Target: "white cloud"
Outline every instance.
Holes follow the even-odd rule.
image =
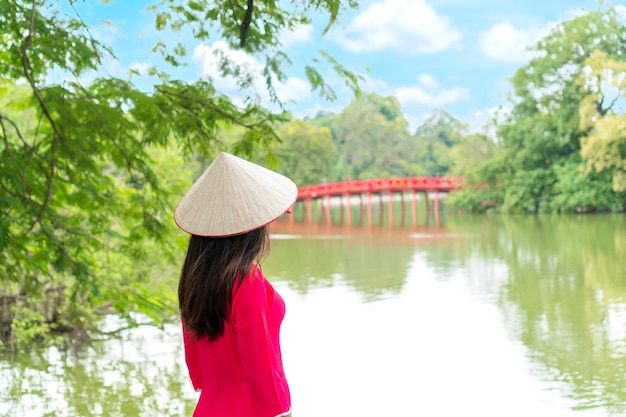
[[[618,5],[614,7],[617,14],[618,19],[622,20],[626,20],[626,6],[622,5]]]
[[[241,80],[249,79],[250,85],[246,89],[246,95],[257,96],[264,105],[270,105],[270,96],[266,86],[264,77],[262,76],[263,64],[254,57],[240,50],[233,50],[224,41],[217,41],[212,45],[202,44],[196,47],[191,58],[201,65],[201,76],[211,78],[219,92],[234,95],[242,93]],[[311,90],[309,85],[303,78],[291,77],[282,82],[275,80],[273,84],[278,97],[282,102],[291,101],[296,102],[311,97]],[[229,75],[223,76],[221,70],[223,56],[228,67],[232,72],[237,68],[240,72],[239,77]]]
[[[506,22],[494,25],[487,31],[481,32],[479,36],[479,47],[486,55],[499,61],[514,62],[525,62],[538,53],[530,51],[527,49],[549,33],[549,31],[557,24],[553,22],[539,28],[535,27],[522,30],[514,27],[511,23]]]
[[[193,52],[192,59],[201,65],[201,76],[211,78],[214,82],[217,89],[230,91],[238,89],[237,78],[230,76],[222,76],[220,68],[222,55],[227,58],[228,63],[227,67],[233,70],[239,66],[241,73],[254,79],[261,77],[263,68],[262,64],[255,58],[240,50],[232,50],[224,41],[216,41],[213,46],[203,43],[196,47]]]
[[[446,89],[438,89],[439,85],[435,78],[427,74],[421,74],[418,78],[418,84],[406,87],[396,88],[394,94],[402,105],[415,104],[434,108],[454,104],[469,98],[469,90],[461,87],[454,87]]]
[[[388,95],[394,95],[402,105],[416,105],[430,108],[453,104],[465,100],[469,97],[469,89],[459,87],[445,88],[440,88],[440,84],[435,77],[429,74],[422,73],[418,75],[417,79],[418,83],[415,85],[395,87],[391,86],[384,80],[372,77],[366,74],[361,76],[365,79],[361,84],[362,90],[366,92],[373,92],[383,96]]]
[[[284,47],[291,46],[295,44],[301,44],[310,43],[313,39],[313,26],[309,24],[295,26],[294,30],[290,31],[285,30],[280,33],[279,38],[280,41]]]
[[[434,52],[447,49],[458,44],[461,39],[461,33],[457,30],[446,16],[438,15],[432,7],[423,0],[383,0],[383,2],[373,4],[356,16],[343,32],[334,34],[335,39],[349,51],[358,52],[365,52],[378,51],[391,48],[399,52],[413,54]]]
[[[279,83],[276,87],[276,93],[279,99],[284,102],[291,101],[298,101],[307,98],[311,96],[311,88],[310,84],[306,81],[300,78],[294,77],[290,77],[283,83]]]
[[[134,71],[135,71],[141,75],[144,76],[148,74],[148,71],[151,67],[151,65],[147,63],[135,62],[134,62],[130,64],[129,68]]]
[[[434,77],[428,74],[420,74],[418,77],[418,81],[420,85],[421,85],[426,89],[430,90],[434,90],[438,87],[438,83]]]
[[[363,81],[361,81],[360,86],[363,91],[368,92],[374,92],[378,94],[383,95],[391,94],[391,90],[387,83],[384,80],[372,77],[367,74],[361,74],[361,77],[363,77]]]

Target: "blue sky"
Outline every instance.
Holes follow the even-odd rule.
[[[288,69],[289,79],[278,85],[279,97],[292,103],[287,106],[298,118],[312,114],[319,109],[338,111],[350,102],[352,95],[332,73],[323,73],[339,95],[335,102],[325,102],[312,93],[304,81],[301,63],[320,49],[326,50],[350,69],[366,75],[365,91],[397,96],[412,131],[436,108],[442,108],[477,130],[501,104],[506,106],[510,86],[507,79],[530,58],[525,48],[542,37],[556,24],[586,10],[596,10],[600,3],[590,0],[371,0],[361,2],[360,8],[345,13],[329,33],[322,38],[321,33],[327,22],[324,16],[315,17],[312,26],[304,26],[282,36],[285,49],[295,63]],[[154,15],[145,8],[154,2],[143,0],[117,0],[105,5],[88,0],[84,3],[77,2],[76,7],[83,19],[93,26],[93,33],[113,48],[119,60],[107,60],[107,70],[113,75],[122,75],[131,67],[141,71],[151,64],[163,67],[163,62],[151,50],[158,38],[172,44],[180,40],[186,44],[190,53],[187,67],[172,70],[176,78],[192,81],[204,76],[213,76],[220,92],[237,97],[243,96],[231,80],[218,77],[213,52],[218,49],[226,52],[233,61],[244,63],[255,72],[260,64],[256,58],[230,49],[217,38],[206,44],[200,44],[187,33],[177,34],[157,32],[154,28]],[[622,18],[626,18],[626,6],[615,1],[609,4],[615,5]],[[259,83],[257,93],[263,102],[267,94]],[[102,24],[103,19],[109,21],[113,26]]]

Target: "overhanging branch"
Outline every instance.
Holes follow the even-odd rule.
[[[239,43],[240,48],[244,48],[246,44],[246,41],[249,29],[252,19],[253,9],[254,7],[253,0],[247,0],[247,6],[244,17],[242,23],[240,27],[240,45]]]
[[[52,117],[40,92],[35,83],[29,61],[27,51],[31,44],[33,35],[35,28],[36,4],[36,0],[32,1],[32,8],[30,16],[29,33],[25,38],[21,46],[21,58],[24,75],[27,79],[30,86],[37,99],[41,109],[51,126],[54,132],[52,139],[50,153],[50,171],[47,180],[47,191],[39,212],[30,225],[24,234],[27,235],[41,219],[48,206],[51,197],[52,181],[54,176],[55,164],[55,154],[57,139],[63,140],[63,137]]]
[[[173,103],[179,105],[183,104],[185,102],[192,102],[212,111],[233,123],[242,127],[250,129],[253,129],[263,124],[268,121],[268,117],[254,123],[246,123],[207,101],[197,99],[167,90],[162,88],[156,87],[156,90],[162,94]]]

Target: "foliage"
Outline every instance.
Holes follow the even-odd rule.
[[[448,153],[452,163],[447,174],[454,177],[466,177],[475,175],[476,167],[482,165],[493,158],[497,151],[497,145],[493,140],[484,134],[478,133],[473,133],[461,137],[456,145],[449,149]]]
[[[330,129],[322,127],[316,127],[301,120],[295,120],[279,128],[278,134],[283,142],[272,148],[277,157],[280,171],[294,180],[297,185],[317,184],[331,177],[336,152],[332,140]]]
[[[444,110],[435,110],[416,131],[415,136],[408,133],[408,124],[401,111],[400,105],[395,97],[384,97],[374,94],[363,94],[352,102],[338,114],[322,112],[312,119],[295,121],[281,128],[278,133],[284,143],[273,148],[279,160],[277,164],[299,184],[319,183],[324,177],[330,181],[342,181],[349,178],[357,179],[424,176],[460,176],[473,175],[475,167],[489,160],[496,152],[496,144],[487,136],[475,133],[467,134],[465,125]],[[327,132],[332,133],[332,143],[328,143]]]
[[[238,126],[245,130],[237,142],[233,143],[230,151],[250,156],[258,147],[266,147],[277,140],[274,124],[288,118],[276,96],[271,95],[279,111],[270,111],[248,97],[242,105],[217,91],[210,78],[184,83],[155,67],[150,70],[156,80],[151,91],[142,91],[131,76],[126,79],[109,76],[103,69],[103,59],[116,59],[111,49],[95,38],[76,10],[74,1],[67,2],[74,14],[64,14],[56,2],[45,0],[7,0],[0,4],[0,180],[0,278],[6,292],[36,296],[51,287],[67,287],[70,317],[78,324],[81,310],[111,305],[119,313],[137,309],[154,318],[174,308],[170,281],[168,290],[162,289],[164,275],[175,275],[168,266],[182,247],[181,234],[177,234],[169,216],[177,199],[193,180],[194,163],[185,162],[197,158],[207,160],[225,147],[217,135],[223,127]],[[328,14],[330,26],[344,8],[356,6],[353,0],[319,0],[304,3],[295,9],[284,9],[271,0],[249,1],[244,8],[225,1],[166,1],[155,7],[157,28],[165,33],[190,28],[197,41],[209,40],[209,32],[250,53],[265,57],[263,74],[270,93],[274,84],[282,79],[289,59],[281,50],[277,34],[305,21],[319,12]],[[231,75],[242,89],[251,83],[250,73],[221,56],[221,75]],[[170,65],[180,65],[187,48],[161,42],[154,47]],[[312,65],[305,67],[312,87],[331,99],[334,93]],[[321,56],[354,89],[358,78],[322,51]]]
[[[622,211],[626,209],[626,195],[620,187],[623,168],[624,135],[619,121],[621,116],[614,115],[616,100],[607,100],[608,84],[623,94],[623,72],[625,56],[622,51],[626,35],[625,27],[617,18],[613,7],[579,16],[559,24],[533,48],[534,58],[516,72],[511,81],[513,86],[512,109],[506,120],[498,126],[501,154],[488,161],[479,171],[488,175],[477,175],[474,180],[475,184],[485,183],[494,190],[495,203],[500,211],[526,213],[565,211],[584,212],[602,210]],[[613,178],[613,189],[605,186],[606,176],[593,174],[591,169],[600,172],[608,169]],[[468,193],[476,193],[476,188],[469,188]]]
[[[453,159],[454,157],[450,151],[455,145],[459,144],[465,127],[461,122],[443,110],[436,110],[426,120],[423,124],[416,129],[415,136],[418,148],[418,160],[426,175],[431,176],[442,176],[447,175],[454,163]]]
[[[375,94],[362,94],[339,113],[330,117],[319,117],[310,122],[315,125],[329,127],[332,133],[334,143],[338,153],[332,180],[341,181],[348,179],[358,179],[400,177],[420,175],[422,172],[415,159],[417,152],[416,144],[407,131],[408,125],[401,112],[400,104],[395,97],[382,97]]]
[[[626,192],[626,114],[616,114],[616,105],[620,99],[626,98],[626,60],[622,57],[618,59],[609,57],[607,53],[597,50],[585,61],[585,73],[580,81],[582,88],[587,94],[581,103],[580,111],[581,119],[580,123],[583,130],[589,130],[589,134],[581,140],[581,154],[585,160],[587,168],[600,172],[607,171],[611,173],[612,179],[612,187],[615,192]]]
[[[196,40],[207,41],[212,38],[225,39],[231,47],[240,49],[253,54],[264,61],[262,75],[273,101],[281,105],[274,89],[275,82],[285,80],[284,67],[292,63],[289,57],[280,47],[282,46],[279,36],[283,30],[293,30],[299,25],[311,23],[311,16],[321,13],[328,15],[329,19],[323,33],[326,33],[345,9],[356,8],[359,3],[355,0],[313,0],[301,2],[293,2],[283,5],[271,0],[248,0],[245,5],[229,0],[188,0],[182,2],[178,0],[165,0],[149,9],[156,11],[156,27],[161,30],[169,28],[175,32],[188,27]],[[324,62],[341,77],[349,88],[358,92],[359,76],[343,67],[330,55],[324,51],[319,51],[319,55],[313,59],[313,64]],[[254,74],[247,73],[245,68],[230,62],[225,54],[217,54],[222,75],[235,76],[238,86],[243,89],[252,85]],[[318,90],[321,97],[328,99],[336,98],[334,90],[326,82],[315,65],[305,64],[304,69],[308,80],[314,90]],[[188,54],[184,44],[169,45],[161,41],[153,48],[164,56],[167,62],[176,66],[183,65],[183,58]],[[162,78],[167,79],[167,74],[161,74]]]

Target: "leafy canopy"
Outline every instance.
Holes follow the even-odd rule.
[[[489,183],[488,189],[469,189],[467,198],[459,199],[468,207],[480,207],[475,200],[480,199],[487,204],[482,207],[497,206],[499,210],[507,212],[586,212],[602,210],[626,211],[626,182],[624,174],[626,157],[623,112],[618,104],[624,99],[624,73],[626,58],[622,48],[626,40],[626,27],[617,17],[615,8],[603,8],[561,23],[533,47],[533,57],[530,62],[517,70],[511,80],[513,89],[511,98],[512,110],[504,122],[498,126],[499,151],[491,160],[477,170],[476,183]]]
[[[275,94],[271,94],[278,111],[270,111],[248,96],[242,104],[219,92],[209,78],[184,83],[157,67],[149,72],[156,81],[150,91],[140,89],[133,78],[110,77],[103,69],[103,59],[115,59],[114,51],[97,38],[81,18],[75,0],[63,4],[70,13],[63,13],[57,2],[49,0],[7,0],[0,3],[0,277],[7,292],[42,294],[47,287],[66,288],[73,309],[83,305],[113,305],[119,312],[137,308],[155,317],[164,308],[172,308],[172,297],[155,297],[157,286],[152,285],[179,250],[170,214],[177,199],[191,182],[198,167],[194,159],[207,160],[225,147],[217,133],[227,126],[240,126],[245,132],[229,150],[250,156],[256,149],[278,141],[273,125],[289,117]],[[284,71],[291,62],[281,48],[278,34],[310,21],[312,15],[327,14],[329,28],[344,9],[357,6],[354,0],[318,0],[285,5],[269,0],[225,1],[166,0],[154,6],[156,27],[165,34],[189,28],[197,41],[225,40],[231,45],[264,60],[262,74],[269,89],[285,77]],[[304,65],[312,87],[328,99],[335,96],[316,68],[320,64],[330,65],[356,91],[358,78],[325,52]],[[234,77],[245,96],[251,80],[242,68],[221,55],[221,75]],[[160,42],[154,48],[170,65],[180,65],[186,52],[186,45]]]

